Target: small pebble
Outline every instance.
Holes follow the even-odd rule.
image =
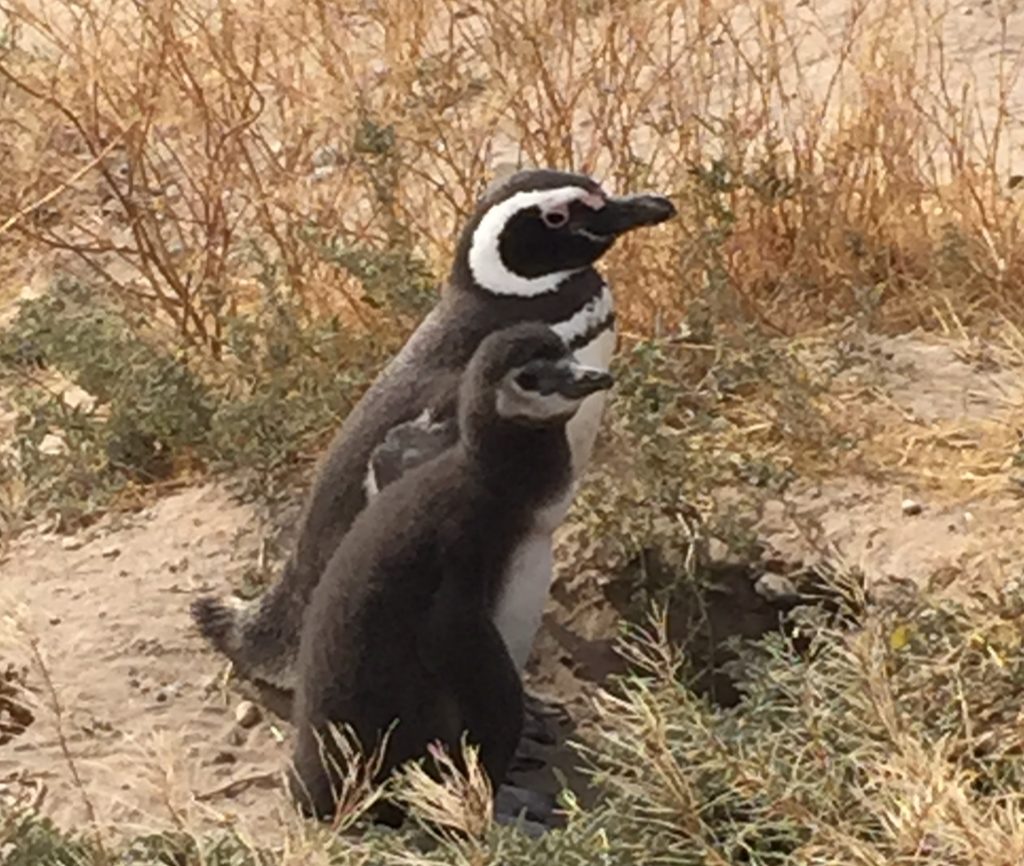
[[[767,572],[756,581],[754,587],[757,593],[769,601],[785,601],[798,599],[800,595],[798,589],[791,579],[783,575],[771,572]]]
[[[84,544],[84,540],[77,537],[69,537],[62,540],[61,545],[64,550],[72,551],[80,549]]]
[[[62,621],[61,617],[57,616],[53,616],[49,618],[49,623],[51,626],[55,626],[59,625]]]
[[[338,149],[331,145],[324,145],[317,148],[312,155],[311,161],[315,168],[333,166],[338,163],[340,155]]]
[[[710,537],[708,544],[708,556],[712,562],[722,562],[727,561],[730,553],[729,546],[724,542],[716,537]]]
[[[240,727],[245,728],[252,728],[260,721],[261,715],[259,707],[249,701],[241,701],[237,706],[235,712],[235,720]]]
[[[913,516],[921,514],[923,510],[923,506],[915,500],[909,498],[902,500],[901,507],[903,513],[908,516]]]
[[[105,558],[113,559],[119,556],[121,552],[119,548],[115,546],[108,546],[101,551],[101,555]]]
[[[309,175],[312,181],[315,183],[323,182],[335,172],[335,166],[325,165],[327,166],[318,166]]]
[[[56,456],[63,455],[68,453],[68,447],[65,441],[59,435],[47,433],[43,438],[38,447],[39,452],[48,456]]]

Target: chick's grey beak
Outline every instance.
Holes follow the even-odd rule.
[[[595,234],[610,237],[619,235],[639,227],[656,225],[666,221],[676,215],[677,209],[670,200],[662,196],[652,195],[633,195],[618,197],[609,197],[603,207],[588,216],[587,229]]]
[[[541,395],[559,394],[569,399],[580,399],[594,392],[608,389],[613,383],[613,377],[608,371],[583,365],[571,360],[563,360],[556,363],[548,361],[535,361],[525,367],[522,375],[529,377],[530,383],[522,387]]]

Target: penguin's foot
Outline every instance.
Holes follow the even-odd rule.
[[[555,746],[560,740],[560,728],[571,720],[563,708],[527,692],[524,696],[524,725],[521,739],[547,746]]]
[[[550,763],[550,747],[529,739],[523,738],[520,742],[510,763],[508,772],[517,774],[534,772],[543,768]]]
[[[495,823],[506,825],[517,825],[530,836],[535,838],[558,824],[555,799],[548,795],[506,783],[500,786],[495,797]]]
[[[555,746],[559,739],[557,725],[547,718],[536,715],[528,711],[525,716],[521,739],[530,741],[547,746]]]

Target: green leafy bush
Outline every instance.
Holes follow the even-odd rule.
[[[50,514],[67,528],[113,504],[119,495],[167,479],[191,467],[247,470],[264,485],[284,476],[324,433],[333,429],[368,383],[400,335],[390,331],[382,338],[349,333],[336,318],[315,322],[277,289],[268,287],[260,306],[224,319],[220,360],[173,349],[174,341],[136,314],[80,282],[61,281],[44,297],[22,303],[16,317],[0,335],[0,364],[10,397],[17,410],[12,447],[5,457],[6,474],[17,481],[24,493],[9,520]],[[68,398],[70,384],[78,387],[79,400]]]

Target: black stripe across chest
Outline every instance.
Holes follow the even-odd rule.
[[[477,287],[467,290],[460,290],[453,311],[453,320],[461,320],[465,328],[478,334],[477,340],[494,330],[522,321],[537,320],[556,326],[567,322],[591,305],[599,305],[606,288],[602,277],[593,269],[587,269],[567,277],[554,291],[531,297],[491,294]]]

